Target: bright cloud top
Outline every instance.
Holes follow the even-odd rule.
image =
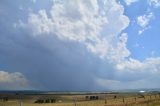
[[[32,30],[34,35],[47,34],[56,34],[57,37],[64,40],[65,39],[79,42],[85,45],[87,49],[103,58],[119,60],[122,58],[126,57],[129,55],[129,51],[125,48],[126,43],[127,35],[123,35],[118,38],[118,34],[120,34],[122,30],[124,30],[129,24],[129,19],[124,15],[123,14],[124,10],[123,6],[118,3],[114,0],[111,0],[101,1],[102,5],[102,7],[99,6],[99,2],[96,0],[83,1],[78,0],[72,1],[73,0],[67,1],[68,2],[61,0],[63,1],[55,1],[53,5],[48,14],[47,14],[46,10],[40,10],[37,14],[33,13],[30,13],[28,20],[27,26]],[[118,54],[121,53],[117,51],[123,51],[122,54]],[[116,39],[118,40],[114,42],[115,38]]]

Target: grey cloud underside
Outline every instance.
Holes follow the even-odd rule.
[[[1,53],[1,62],[5,65],[10,66],[4,69],[11,71],[21,71],[26,77],[32,81],[33,81],[33,85],[31,86],[42,89],[63,90],[84,90],[97,89],[95,82],[95,79],[97,71],[101,65],[101,60],[93,56],[88,55],[87,51],[85,51],[84,47],[79,46],[81,45],[71,43],[71,44],[66,43],[62,42],[55,38],[55,41],[52,40],[52,43],[46,43],[49,42],[47,38],[44,45],[52,45],[51,48],[53,48],[49,51],[45,47],[41,46],[41,39],[38,40],[40,41],[36,41],[30,38],[24,38],[19,39],[19,37],[18,37],[15,42],[13,39],[11,40],[13,43],[0,49]],[[4,44],[4,45],[9,42],[0,42]],[[22,45],[20,46],[15,46],[17,45]],[[20,41],[23,40],[23,43]],[[17,42],[21,42],[20,44]],[[21,34],[18,35],[21,36]],[[43,40],[44,41],[45,37]],[[102,66],[105,67],[107,66]]]
[[[48,0],[42,0],[42,2],[34,5],[31,1],[25,0],[23,2],[20,0],[15,0],[14,4],[7,0],[2,0],[0,4],[0,33],[1,31],[0,40],[0,69],[2,66],[2,69],[11,72],[20,72],[28,79],[32,89],[58,90],[101,90],[122,88],[124,89],[126,85],[130,85],[131,88],[135,85],[142,84],[138,87],[145,87],[147,81],[151,81],[148,85],[155,87],[159,87],[157,80],[159,80],[157,71],[159,67],[154,64],[159,64],[159,59],[155,59],[142,62],[132,59],[123,59],[129,55],[128,50],[126,47],[127,37],[125,36],[118,37],[114,34],[119,34],[126,27],[128,22],[124,23],[125,25],[114,27],[114,25],[111,26],[115,28],[110,28],[109,25],[105,27],[109,30],[103,30],[102,38],[97,38],[105,42],[95,42],[89,39],[90,49],[86,49],[86,45],[84,45],[80,42],[76,40],[61,39],[58,37],[60,32],[56,33],[40,33],[40,36],[34,35],[33,33],[35,27],[29,26],[29,29],[23,28],[19,28],[18,24],[22,24],[19,26],[27,25],[28,20],[25,18],[30,18],[29,13],[33,15],[39,16],[39,9],[43,8],[47,12],[48,18],[50,18],[49,14],[47,10],[50,10],[52,6],[52,2]],[[110,44],[110,48],[114,51],[117,56],[114,57],[117,59],[122,58],[119,62],[115,61],[110,62],[107,57],[111,57],[112,52],[108,54],[102,53],[105,57],[103,60],[96,55],[101,55],[101,47],[105,46],[104,44]],[[67,11],[74,19],[79,20],[79,14],[72,14],[68,11]],[[114,35],[111,40],[109,36],[103,39],[103,37],[106,33]],[[147,65],[154,65],[150,70]],[[122,11],[119,11],[121,15],[124,9],[121,7]],[[100,47],[100,51],[96,51],[98,47]],[[119,56],[121,53],[124,49],[124,53]],[[76,37],[73,33],[71,37]],[[153,80],[156,84],[151,84]],[[153,72],[149,71],[155,68]],[[116,47],[120,44],[120,48]],[[62,38],[65,34],[62,33]],[[111,41],[107,42],[109,38]],[[23,7],[19,7],[20,4]],[[31,22],[30,25],[34,25]],[[119,27],[125,27],[120,29]],[[135,68],[136,65],[139,68]],[[124,18],[123,16],[121,22]],[[117,16],[118,14],[114,14]],[[41,17],[39,20],[41,21]],[[112,19],[112,17],[109,18]],[[85,41],[88,42],[88,40]]]

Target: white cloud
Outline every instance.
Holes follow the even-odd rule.
[[[130,56],[130,52],[127,48],[127,44],[128,36],[126,33],[122,33],[122,34],[119,38],[119,40],[117,44],[117,47],[116,48],[112,48],[114,52],[113,52],[112,56],[111,56],[113,60],[118,62],[119,61],[125,59],[125,58]]]
[[[150,21],[154,18],[154,16],[152,12],[150,12],[150,13],[146,15],[146,14],[142,16],[138,16],[137,19],[137,24],[141,27],[142,27],[141,31],[140,29],[138,33],[141,34],[146,30],[150,28],[152,26],[149,26]]]
[[[137,17],[137,24],[144,28],[148,25],[150,21],[153,17],[154,16],[153,13],[149,13],[147,16],[145,13],[145,15]]]
[[[124,0],[125,2],[128,6],[132,4],[133,3],[140,1],[138,0]]]
[[[149,27],[145,27],[147,28],[144,28],[138,31],[138,34],[141,35],[145,30],[149,29]]]
[[[0,89],[18,89],[25,88],[26,90],[26,87],[29,87],[28,81],[27,80],[24,76],[24,75],[18,72],[11,73],[4,71],[0,71]]]
[[[145,72],[142,74],[146,73],[146,71],[149,73],[160,73],[159,68],[160,70],[160,58],[158,57],[156,58],[147,58],[142,62],[138,60],[131,58],[128,60],[122,62],[118,64],[117,65],[117,69],[119,70],[132,71],[137,73],[141,72]]]
[[[96,0],[88,1],[82,1],[76,0],[74,1],[70,0],[66,2],[65,0],[64,1],[62,0],[64,2],[55,2],[51,9],[49,13],[52,16],[50,17],[48,16],[45,10],[41,10],[36,14],[31,13],[29,18],[28,21],[29,24],[33,30],[36,35],[38,34],[47,33],[55,34],[61,39],[65,39],[77,41],[93,40],[97,40],[97,36],[102,28],[101,28],[106,22],[107,24],[107,18],[99,14],[98,13],[98,7],[97,2]]]
[[[110,47],[108,41],[107,42],[105,38],[104,40],[101,40],[95,43],[95,45],[91,44],[90,43],[86,44],[88,49],[93,53],[100,56],[100,58],[104,59],[106,56],[106,54],[108,54]]]
[[[156,8],[160,7],[160,0],[148,0],[149,5],[155,7]]]

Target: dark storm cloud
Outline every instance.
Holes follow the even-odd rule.
[[[100,60],[93,56],[89,55],[88,55],[87,51],[85,51],[84,47],[79,45],[75,43],[71,43],[59,41],[57,38],[49,38],[53,40],[50,40],[45,38],[35,39],[31,37],[28,37],[28,33],[24,33],[23,31],[15,34],[13,35],[18,35],[13,37],[12,34],[14,33],[8,33],[8,31],[5,31],[4,36],[1,36],[2,39],[0,40],[1,44],[0,50],[1,54],[1,60],[0,58],[1,63],[5,64],[9,67],[4,68],[7,70],[12,71],[19,71],[23,73],[29,80],[42,89],[64,90],[85,90],[94,89],[95,84],[94,79],[95,81],[95,74],[98,69],[98,65],[100,61]]]

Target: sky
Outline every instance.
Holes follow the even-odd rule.
[[[130,89],[153,88],[160,88],[160,50],[159,33],[160,23],[159,19],[160,15],[160,0],[14,0],[14,2],[7,0],[1,0],[0,3],[0,90],[42,90],[65,91],[98,91],[113,90]]]

